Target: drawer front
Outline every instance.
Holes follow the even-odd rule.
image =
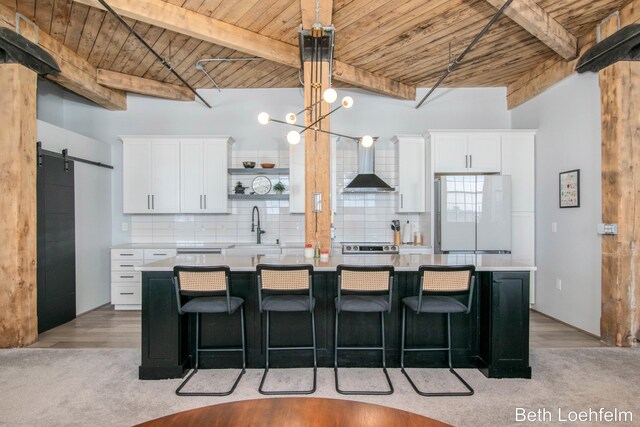
[[[133,271],[128,272],[112,272],[111,276],[112,282],[118,282],[141,283],[141,272]]]
[[[176,256],[176,249],[144,249],[144,259],[145,263],[151,262]]]
[[[135,268],[141,266],[144,262],[141,260],[112,260],[111,265],[111,270],[114,272],[124,272],[135,271]]]
[[[111,249],[111,260],[143,260],[143,249]]]
[[[111,302],[113,305],[128,304],[137,305],[141,304],[141,289],[140,285],[120,285],[114,283],[111,287]]]

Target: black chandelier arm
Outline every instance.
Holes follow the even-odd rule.
[[[342,108],[342,105],[339,105],[339,106],[332,110],[328,113],[324,115],[322,115],[315,121],[307,126],[303,131],[307,130],[311,128],[330,115],[339,109]]]

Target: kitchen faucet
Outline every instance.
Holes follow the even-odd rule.
[[[256,231],[257,237],[257,244],[261,244],[261,235],[266,233],[267,232],[261,229],[260,219],[260,215],[259,210],[257,206],[253,206],[252,215],[252,223],[251,230],[252,232]],[[254,220],[254,216],[257,211],[257,230]]]

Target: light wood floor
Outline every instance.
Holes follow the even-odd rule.
[[[75,320],[41,334],[38,341],[30,347],[43,348],[140,348],[140,311],[115,311],[111,305],[106,305],[79,316]],[[535,311],[531,311],[530,324],[530,347],[537,348],[592,347],[607,346],[597,339],[585,333],[547,317]]]

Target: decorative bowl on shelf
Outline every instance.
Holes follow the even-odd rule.
[[[255,162],[251,161],[243,161],[242,163],[245,168],[254,168],[256,164]]]
[[[274,168],[275,166],[275,164],[273,163],[261,163],[261,167],[264,168],[271,169],[269,168]]]

